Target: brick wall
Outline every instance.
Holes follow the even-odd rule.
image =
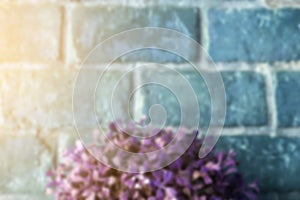
[[[50,0],[0,0],[0,162],[0,199],[44,199],[45,171],[58,162],[60,154],[75,136],[74,122],[72,111],[72,99],[73,85],[80,68],[80,64],[91,49],[96,45],[113,34],[132,28],[151,26],[169,28],[182,32],[201,43],[217,65],[225,84],[227,113],[222,137],[217,144],[217,149],[227,149],[232,148],[236,151],[241,162],[240,168],[248,178],[259,177],[262,192],[261,199],[299,199],[300,183],[298,176],[300,172],[300,62],[300,4],[298,0],[215,0],[211,1],[191,0],[180,0],[176,2],[169,0],[100,0],[80,1],[64,0],[60,1]],[[109,105],[108,93],[122,75],[140,62],[153,62],[166,64],[171,68],[178,70],[190,83],[196,92],[199,103],[201,116],[200,125],[204,127],[209,124],[211,102],[203,79],[184,60],[165,52],[153,52],[149,50],[122,57],[114,63],[114,69],[107,73],[103,83],[106,89],[96,91],[96,113],[103,124],[113,119]],[[134,101],[130,102],[129,111],[138,117],[147,112],[151,105],[158,103],[164,105],[168,114],[167,123],[174,126],[180,125],[180,110],[175,97],[166,90],[154,87],[144,87],[134,97]],[[131,90],[143,80],[158,80],[167,79],[172,87],[180,89],[181,85],[177,83],[178,77],[158,65],[146,68],[123,78],[116,96],[118,113],[126,119],[128,107],[127,101]],[[206,71],[211,71],[212,65],[203,49],[186,48],[188,57],[202,63]],[[85,115],[85,108],[82,108],[82,123],[87,134],[96,126]],[[97,67],[90,71],[91,76],[103,71],[104,67],[99,62]],[[190,106],[190,117],[194,116],[194,107],[187,98],[185,103]],[[111,50],[117,49],[123,44],[116,44]],[[185,45],[177,43],[178,48]]]

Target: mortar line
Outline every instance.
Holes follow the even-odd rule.
[[[241,136],[245,135],[250,136],[259,136],[261,135],[270,136],[269,131],[270,133],[271,128],[268,126],[238,126],[236,127],[223,127],[222,134],[222,136],[231,136],[229,135],[237,136]],[[18,130],[12,128],[6,127],[0,127],[0,132],[2,132],[2,135],[7,135],[13,137],[19,137],[36,136],[38,133],[39,129]],[[275,136],[288,137],[299,137],[300,129],[300,127],[288,127],[284,128],[279,128],[275,131],[277,131],[277,135]],[[68,135],[72,135],[73,137],[76,130],[73,126],[67,125],[69,126],[53,127],[54,128],[49,127],[48,132],[51,133],[56,134],[62,132],[66,133]],[[88,130],[90,129],[92,130],[95,128],[92,126],[89,126],[85,127],[80,127]],[[173,127],[176,128],[178,127]],[[193,130],[195,129],[190,129]],[[244,134],[239,134],[242,133]]]
[[[65,26],[66,16],[65,7],[62,5],[60,8],[61,15],[60,18],[61,21],[59,29],[59,57],[58,59],[62,61],[62,64],[63,62],[65,66],[65,58],[66,54],[65,43],[66,36],[65,35],[65,30],[66,24]]]
[[[65,4],[64,7],[65,16],[64,29],[64,48],[65,56],[64,63],[67,68],[70,68],[71,62],[73,60],[72,57],[72,52],[75,50],[72,48],[71,41],[71,12],[72,8],[71,4]]]
[[[236,62],[232,63],[216,62],[216,69],[219,71],[260,71],[266,68],[270,68],[273,72],[282,71],[300,71],[300,62],[285,62],[273,64],[263,63],[256,63]],[[15,70],[36,70],[61,69],[61,67],[52,67],[55,66],[60,66],[66,64],[63,62],[55,62],[51,63],[37,62],[6,62],[4,63],[0,63],[0,71]],[[128,69],[128,65],[131,65],[136,63],[145,64],[154,64],[150,62],[129,62],[127,63],[115,63],[113,70],[119,71],[123,71]],[[188,63],[173,63],[170,62],[161,64],[168,65],[171,69],[185,70],[189,71],[189,66],[192,66]],[[208,62],[204,58],[195,64],[201,65],[201,70],[208,71],[215,71],[214,64]],[[88,67],[92,70],[104,70],[106,65],[104,63],[95,64]],[[68,62],[70,63],[65,63],[68,65],[68,69],[80,69],[80,63],[72,63]]]
[[[291,127],[287,128],[278,128],[277,132],[278,132],[277,136],[281,136],[286,137],[284,136],[295,137],[299,137],[300,133],[300,127]]]
[[[269,131],[270,133],[270,127],[268,126],[264,126],[260,127],[227,127],[223,128],[222,132],[222,136],[259,136],[263,135],[270,136]]]
[[[265,71],[264,69],[265,75],[265,81],[266,87],[265,85],[266,91],[266,98],[268,111],[269,121],[269,126],[271,127],[271,131],[270,135],[273,136],[277,136],[277,114],[276,99],[275,101],[276,96],[275,92],[276,84],[275,80],[274,80],[272,71],[269,67],[265,67]]]
[[[208,18],[208,11],[206,7],[202,7],[204,8],[200,9],[201,23],[200,27],[201,31],[201,46],[202,46],[201,50],[200,59],[201,67],[209,65],[207,61],[208,60],[207,55],[209,51],[209,35]]]
[[[135,98],[133,100],[133,110],[132,112],[133,116],[133,120],[139,121],[141,117],[141,112],[143,107],[144,106],[140,103],[145,101],[140,100],[143,98],[140,91],[136,91],[136,94],[132,94]],[[131,92],[138,88],[141,84],[141,74],[139,70],[135,70],[134,68],[133,73],[133,82],[131,90]]]

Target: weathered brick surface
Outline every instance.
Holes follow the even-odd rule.
[[[252,72],[223,72],[221,75],[223,79],[226,93],[226,102],[227,111],[226,115],[225,126],[258,126],[267,125],[268,120],[265,87],[264,79],[262,75]],[[202,77],[196,71],[192,72],[179,72],[179,74],[167,72],[163,73],[155,71],[143,75],[144,78],[160,84],[163,80],[167,79],[169,84],[179,89],[184,94],[186,90],[180,83],[181,75],[188,80],[197,96],[200,108],[200,126],[207,126],[209,123],[211,115],[211,102],[207,87]],[[158,85],[152,85],[154,86],[143,87],[140,92],[143,94],[145,102],[143,113],[148,113],[150,106],[156,104],[161,104],[166,110],[168,114],[167,123],[173,125],[179,125],[181,116],[179,103],[175,95],[172,95],[170,90],[167,89],[168,84],[164,88]],[[186,97],[182,103],[190,106],[188,110],[190,117],[195,117],[197,110],[195,109],[196,105],[191,104],[191,97]]]
[[[129,117],[128,111],[131,109],[128,105],[129,98],[130,92],[131,81],[130,80],[132,74],[124,72],[110,70],[102,71],[85,70],[79,73],[84,74],[78,78],[76,84],[79,83],[74,90],[74,94],[73,98],[78,98],[73,100],[74,104],[74,111],[79,113],[74,115],[79,117],[77,126],[90,128],[91,126],[95,128],[99,122],[102,128],[107,128],[109,122],[114,120],[119,119],[126,121]]]
[[[181,109],[180,104],[190,105],[189,106],[188,110],[182,110],[185,112],[191,117],[198,115],[196,107],[199,106],[200,112],[200,125],[203,126],[208,125],[209,121],[210,111],[210,100],[207,88],[200,75],[179,72],[178,73],[169,71],[163,72],[151,71],[147,71],[142,78],[150,81],[154,83],[144,87],[140,88],[141,95],[144,99],[145,104],[143,110],[144,114],[149,114],[149,110],[152,105],[158,104],[164,107],[167,114],[167,119],[166,123],[169,125],[173,125],[178,126],[181,122]],[[179,102],[178,96],[183,94],[187,97],[183,99],[183,102]],[[190,90],[194,91],[194,87],[198,89],[195,92],[196,96],[190,96]],[[191,81],[192,87],[188,86],[183,78],[185,78],[189,81]],[[177,94],[173,92],[173,87],[181,92],[182,94]],[[199,105],[193,103],[199,101]],[[181,77],[180,73],[184,76]],[[180,124],[183,125],[187,124]]]
[[[243,63],[242,67],[236,63],[230,64],[230,71],[222,70],[221,75],[225,84],[227,110],[225,124],[225,128],[232,128],[250,133],[250,127],[257,134],[263,132],[257,127],[266,126],[262,130],[269,130],[278,126],[280,133],[296,133],[300,125],[300,109],[299,105],[300,77],[299,67],[300,51],[300,3],[295,0],[265,0],[266,5],[270,5],[279,9],[259,8],[260,0],[214,0],[210,1],[192,0],[167,1],[159,0],[148,1],[144,0],[131,1],[115,0],[110,1],[86,0],[0,0],[0,65],[5,67],[0,72],[0,199],[10,200],[45,199],[44,192],[46,179],[44,175],[48,168],[61,159],[62,151],[74,145],[74,141],[78,136],[74,126],[72,103],[73,87],[79,70],[74,68],[73,64],[78,64],[95,45],[113,35],[129,29],[143,27],[160,27],[173,29],[189,36],[198,41],[204,41],[214,61],[226,63],[231,62]],[[105,73],[102,80],[98,80],[104,66],[88,70],[82,86],[84,92],[75,97],[79,104],[79,132],[86,138],[91,138],[94,130],[100,121],[102,128],[106,129],[108,122],[119,118],[125,120],[129,119],[128,113],[135,114],[148,113],[151,105],[160,104],[166,109],[168,125],[179,126],[181,119],[180,106],[175,92],[157,85],[149,85],[139,90],[130,97],[133,85],[140,86],[138,81],[150,80],[157,84],[162,81],[171,85],[185,97],[182,103],[188,107],[185,111],[188,123],[197,115],[195,107],[200,106],[200,126],[205,127],[209,124],[211,115],[211,101],[203,78],[193,70],[181,66],[183,59],[165,51],[155,50],[143,50],[120,57],[116,62],[123,62],[118,67]],[[260,200],[299,199],[299,187],[300,157],[298,152],[300,148],[300,139],[296,137],[282,137],[256,136],[245,136],[242,131],[239,136],[223,136],[216,149],[234,149],[240,161],[240,169],[249,180],[258,177],[262,192]],[[178,74],[153,68],[123,77],[125,68],[137,61],[148,61],[152,62],[180,64]],[[182,43],[168,36],[158,41],[164,44],[172,44],[175,50],[183,50],[189,59],[199,58],[201,53],[186,43]],[[103,53],[95,56],[99,60],[125,46],[130,46],[128,39],[116,42]],[[180,81],[182,74],[196,94],[196,102],[192,101],[192,96]],[[53,65],[65,59],[70,62],[65,62],[66,66]],[[269,69],[275,82],[270,83],[268,78]],[[163,117],[161,112],[150,117],[157,119]],[[267,110],[274,108],[267,102],[276,102],[276,110]],[[90,96],[86,96],[86,91],[92,91],[92,103]],[[92,117],[86,114],[89,110],[95,112]],[[264,76],[257,71],[266,69]],[[267,118],[277,116],[277,120]],[[10,69],[14,65],[18,69]],[[297,70],[291,72],[290,67]],[[289,131],[284,128],[294,128]],[[150,39],[144,36],[143,40]]]
[[[67,70],[37,70],[35,71],[19,70],[8,71],[1,71],[0,86],[3,99],[3,126],[14,129],[21,129],[52,128],[71,125],[73,120],[72,117],[72,89],[75,77],[75,73]]]
[[[209,52],[214,61],[222,61],[226,62],[237,61],[262,62],[287,61],[298,60],[300,59],[300,31],[299,27],[300,13],[299,9],[286,9],[276,10],[258,9],[236,10],[231,10],[211,9],[208,14],[209,22]]]
[[[45,61],[47,62],[59,60],[60,55],[59,51],[60,45],[61,11],[59,7],[55,5],[34,5],[1,4],[0,9],[0,19],[1,23],[0,30],[0,62],[16,62],[20,61],[31,62],[36,62]]]
[[[76,141],[80,140],[83,144],[88,145],[94,142],[94,132],[101,129],[97,128],[80,128],[76,129],[72,128],[64,128],[54,131],[55,135],[57,135],[58,141],[56,156],[57,160],[57,163],[60,163],[62,161],[65,151],[74,148]]]
[[[150,27],[158,27],[174,29],[183,33],[197,40],[199,39],[198,19],[199,17],[197,9],[193,8],[154,7],[148,8],[137,8],[121,6],[107,6],[87,7],[79,6],[74,8],[72,15],[72,43],[75,48],[78,59],[82,59],[98,44],[113,35],[133,28]],[[130,55],[121,57],[121,61],[153,61],[157,62],[180,61],[179,57],[172,54],[157,50],[150,50],[146,50],[135,52]],[[126,40],[122,41],[116,41],[115,45],[108,49],[101,56],[105,57],[108,54],[123,46],[130,46]],[[197,56],[197,49],[189,49],[189,47],[184,44],[177,44],[176,48],[185,48],[190,54],[189,58],[193,58]],[[162,40],[162,42],[169,42],[166,40]],[[173,44],[177,42],[175,40]]]
[[[44,193],[46,180],[45,174],[50,168],[53,164],[55,154],[56,144],[56,138],[49,135],[46,137],[37,137],[33,135],[13,136],[1,131],[0,138],[0,143],[1,149],[0,156],[1,162],[0,167],[1,171],[0,176],[1,183],[0,192],[3,193],[8,193],[15,194],[19,193],[23,194],[38,193]]]
[[[217,145],[217,149],[227,150],[232,148],[237,153],[237,157],[240,162],[240,166],[239,167],[242,173],[250,180],[257,177],[259,181],[259,187],[261,188],[262,192],[267,191],[287,192],[295,190],[299,190],[299,179],[296,174],[300,173],[300,156],[298,152],[300,149],[300,138],[278,137],[273,138],[268,136],[224,136],[219,141]]]
[[[130,79],[133,77],[131,73],[126,74],[125,72],[104,72],[99,80],[96,92],[95,100],[96,104],[96,113],[104,128],[108,128],[108,123],[116,119],[120,119],[125,121],[129,119],[129,111],[133,109],[133,108],[129,106],[130,101],[131,83]]]
[[[252,72],[223,72],[222,75],[225,87],[226,92],[227,106],[227,113],[226,124],[229,126],[244,126],[242,125],[251,126],[257,126],[266,125],[268,121],[267,111],[266,94],[265,88],[266,89],[264,77],[260,74]]]
[[[300,72],[293,72],[284,71],[276,73],[277,80],[276,95],[276,99],[277,113],[279,126],[283,127],[287,127],[300,126],[300,106],[299,108],[300,97],[299,93],[300,89]]]
[[[57,154],[57,161],[58,163],[62,160],[64,152],[69,149],[73,148],[75,144],[76,139],[78,139],[78,133],[76,129],[61,129],[57,131],[56,130],[55,134],[58,135],[58,139]]]
[[[1,126],[8,128],[25,130],[30,129],[47,129],[74,126],[72,103],[73,91],[78,70],[48,70],[37,70],[33,71],[23,70],[3,71],[0,75],[0,83],[1,93],[3,97],[2,105],[3,113],[3,121]],[[97,75],[97,71],[89,71],[87,75],[87,80],[83,86],[94,91],[98,87],[95,94],[96,104],[86,104],[84,96],[79,96],[80,107],[79,111],[81,112],[80,116],[82,116],[80,125],[87,126],[94,126],[97,124],[92,124],[93,120],[85,118],[85,113],[89,110],[94,110],[94,105],[96,109],[96,113],[100,121],[106,122],[113,119],[110,108],[110,103],[111,99],[108,93],[112,90],[120,77],[121,73],[113,72],[105,73],[101,82],[102,87],[97,86],[97,82],[91,82],[91,79]],[[115,98],[121,101],[114,101],[117,112],[115,116],[121,118],[127,108],[127,102],[125,99],[128,94],[130,81],[126,77],[117,88],[115,94]]]

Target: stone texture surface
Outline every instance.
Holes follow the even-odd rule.
[[[265,81],[263,75],[252,72],[223,72],[222,75],[225,87],[226,92],[227,106],[226,125],[231,126],[256,126],[267,125],[268,121],[267,110]]]
[[[84,145],[88,145],[95,142],[94,139],[94,132],[101,129],[97,128],[80,128],[76,129],[72,128],[62,128],[64,129],[59,129],[54,132],[58,139],[57,146],[56,159],[57,157],[57,163],[60,163],[66,150],[73,149],[75,145],[76,141],[80,140]]]
[[[165,110],[167,114],[167,118],[166,123],[169,125],[179,126],[181,122],[181,108],[181,104],[189,105],[188,110],[182,110],[192,118],[199,114],[197,108],[198,106],[200,109],[200,125],[204,126],[209,124],[210,112],[210,100],[207,88],[201,76],[196,74],[191,73],[187,73],[167,71],[161,72],[157,71],[152,71],[148,70],[148,71],[144,73],[142,78],[150,81],[154,83],[141,88],[139,91],[142,95],[144,101],[143,114],[149,114],[150,109],[152,105],[158,104],[162,106]],[[174,92],[173,87],[181,92],[187,97],[181,101],[178,96],[181,95]],[[189,92],[190,90],[194,90],[194,86],[197,90],[195,92],[196,96],[190,95]],[[185,85],[185,81],[184,78],[191,82],[191,88],[189,85]],[[193,104],[198,101],[200,105]],[[151,117],[159,117],[155,115]],[[188,124],[181,124],[186,126]]]
[[[107,127],[109,122],[114,120],[119,119],[126,121],[130,117],[129,114],[130,106],[128,106],[130,92],[131,80],[130,82],[131,73],[126,73],[126,71],[121,72],[115,71],[107,71],[81,70],[81,74],[77,80],[76,85],[76,91],[74,90],[74,98],[76,98],[76,102],[73,98],[74,105],[75,119],[78,119],[76,125],[83,128],[97,127],[98,123],[103,128]]]
[[[35,62],[46,61],[46,62],[58,60],[60,56],[59,50],[60,46],[60,34],[61,18],[60,7],[53,5],[24,5],[2,4],[0,8],[0,19],[1,23],[0,30],[0,62],[15,62],[22,61]]]
[[[50,70],[39,70],[31,71],[25,70],[3,71],[0,75],[0,90],[3,97],[2,105],[3,113],[3,120],[0,127],[10,128],[14,130],[43,129],[50,129],[64,127],[69,127],[74,125],[72,105],[73,92],[74,86],[78,72],[77,70]],[[115,98],[121,101],[114,101],[116,113],[116,117],[121,118],[127,108],[125,99],[129,92],[130,82],[126,76],[118,87],[117,81],[122,73],[112,72],[108,72],[103,75],[102,87],[98,86],[95,94],[96,104],[87,104],[85,96],[79,96],[81,121],[80,125],[86,126],[97,125],[92,123],[93,120],[85,118],[85,114],[91,106],[94,112],[94,105],[99,121],[107,122],[112,119],[112,112],[110,109],[110,103],[111,99],[108,95],[116,83],[118,92],[115,92]],[[90,70],[87,74],[87,79],[83,87],[95,90],[98,82],[89,81],[98,74],[97,71]],[[103,121],[104,118],[108,121]]]
[[[300,97],[299,93],[300,89],[300,72],[293,72],[283,71],[276,74],[277,80],[276,97],[277,113],[279,126],[283,127],[287,127],[300,126],[300,106],[299,108]]]
[[[256,8],[264,1],[256,0],[214,0],[210,1],[192,0],[167,1],[159,0],[148,1],[144,0],[131,1],[115,0],[110,1],[86,0],[0,0],[0,93],[0,200],[54,199],[45,195],[45,172],[61,159],[62,152],[73,145],[78,136],[74,126],[72,103],[73,88],[78,70],[72,65],[80,62],[93,47],[114,34],[130,29],[148,26],[169,28],[183,33],[198,41],[207,39],[209,53],[216,62],[238,62],[228,70],[221,73],[225,85],[227,110],[225,128],[257,132],[271,128],[255,129],[261,126],[269,126],[266,85],[264,76],[256,71],[239,70],[245,66],[251,67],[253,62],[264,62],[262,68],[269,67],[273,73],[278,123],[280,133],[296,133],[300,125],[300,80],[299,64],[300,56],[300,3],[296,0],[264,0],[266,4],[276,7],[286,7],[276,9]],[[140,86],[138,81],[150,80],[158,83],[162,81],[171,85],[185,97],[182,103],[188,106],[185,113],[189,122],[197,116],[196,107],[200,106],[200,124],[203,128],[209,124],[211,115],[211,103],[207,88],[202,77],[193,70],[176,66],[181,69],[178,74],[156,69],[141,71],[138,78],[124,69],[132,62],[140,61],[181,63],[183,59],[161,50],[141,50],[123,56],[116,62],[122,62],[118,69],[110,70],[98,81],[99,76],[103,67],[88,70],[82,86],[84,90],[93,92],[93,102],[83,93],[75,98],[79,99],[80,132],[82,138],[87,139],[91,137],[99,122],[105,130],[109,121],[119,118],[125,120],[130,118],[129,114],[148,113],[152,105],[160,104],[166,109],[168,125],[179,125],[181,112],[176,95],[173,91],[156,84],[146,86],[131,95],[133,85]],[[300,200],[299,175],[300,169],[300,137],[274,137],[254,135],[250,136],[242,135],[244,131],[234,131],[241,136],[222,136],[216,149],[234,149],[240,161],[240,169],[250,181],[258,177],[262,191],[260,199],[267,200]],[[175,49],[183,49],[190,60],[200,57],[199,49],[195,49],[185,43],[167,37],[162,39],[160,43],[172,43]],[[117,42],[99,57],[107,55],[129,44],[126,39]],[[192,101],[193,97],[180,81],[181,75],[186,79],[195,93],[196,102]],[[70,66],[53,65],[63,60],[65,55],[71,60]],[[86,110],[92,110],[98,119],[90,119]],[[209,8],[206,18],[202,21],[200,16],[206,12],[206,8]],[[160,113],[153,118],[160,118],[165,113]],[[253,64],[258,71],[261,65]],[[83,1],[99,3],[82,4]],[[294,128],[290,132],[284,128]],[[281,61],[273,66],[272,62]],[[286,61],[293,61],[290,66]],[[206,38],[206,27],[209,34]],[[297,70],[291,72],[290,67]],[[9,68],[15,65],[17,69]]]
[[[76,129],[61,129],[56,131],[56,135],[58,136],[57,154],[57,161],[59,164],[62,159],[63,155],[65,151],[74,147],[76,139],[78,139],[78,133]]]
[[[141,93],[143,94],[145,103],[143,113],[147,114],[151,106],[156,104],[160,104],[165,108],[168,115],[167,120],[167,124],[176,125],[180,125],[181,114],[180,105],[176,96],[176,94],[172,94],[170,90],[166,87],[172,86],[178,88],[182,93],[186,93],[186,89],[180,81],[182,75],[191,84],[191,88],[195,92],[198,101],[198,105],[193,105],[191,100],[192,96],[185,98],[182,104],[190,105],[186,112],[193,119],[197,113],[196,106],[200,106],[200,126],[204,127],[209,124],[211,116],[211,102],[207,87],[202,77],[196,71],[190,72],[179,72],[179,74],[167,72],[148,71],[148,72],[143,73],[143,79],[146,79],[156,83],[160,83],[164,80],[168,80],[169,86],[166,83],[164,88],[159,85],[154,85],[141,88]],[[252,72],[223,72],[221,75],[223,79],[226,93],[226,102],[227,110],[225,122],[225,126],[259,126],[266,125],[268,121],[265,87],[264,79],[262,75]]]
[[[130,117],[129,112],[133,109],[130,105],[131,83],[130,79],[132,78],[132,72],[104,72],[99,80],[96,91],[95,99],[96,105],[96,113],[100,122],[103,126],[101,127],[107,128],[108,123],[117,119],[122,119],[120,120],[127,121]]]
[[[300,157],[299,153],[300,147],[300,139],[297,137],[294,138],[290,137],[277,137],[273,138],[268,136],[224,136],[219,141],[217,145],[218,150],[222,149],[223,150],[233,149],[237,153],[237,157],[240,162],[240,166],[239,167],[241,171],[249,180],[258,178],[260,187],[262,192],[269,191],[267,192],[273,191],[281,193],[299,190],[299,178],[295,175],[300,173]]]
[[[211,9],[208,14],[209,22],[209,52],[213,59],[213,60],[226,62],[237,61],[262,62],[289,61],[300,59],[300,31],[299,26],[300,14],[300,10],[296,9],[287,9],[276,10],[258,9],[236,10],[231,10]]]
[[[44,193],[46,180],[45,174],[47,170],[49,170],[53,163],[55,157],[56,141],[55,137],[48,135],[45,137],[38,137],[34,135],[18,136],[8,135],[4,133],[6,132],[1,132],[0,137],[0,144],[1,148],[0,155],[1,162],[0,163],[0,167],[1,171],[0,176],[1,183],[0,192],[3,193],[13,193],[17,194],[36,193]]]
[[[96,45],[115,34],[134,28],[151,27],[159,27],[172,29],[183,33],[199,41],[200,36],[198,23],[199,14],[196,8],[157,7],[143,8],[135,8],[123,6],[107,6],[87,7],[79,6],[74,8],[72,15],[72,43],[76,50],[75,53],[78,59],[84,58]],[[156,62],[181,61],[181,59],[173,54],[158,50],[146,50],[133,52],[131,55],[121,57],[119,61],[154,61]],[[115,50],[124,46],[131,46],[125,39],[124,41],[117,41],[111,48],[107,49],[101,56],[105,57],[105,55],[110,54],[115,51]],[[175,48],[186,48],[190,55],[189,59],[197,56],[197,49],[189,49],[190,47],[183,44],[177,44],[174,40],[172,45],[176,44]],[[171,42],[166,39],[161,42]],[[152,38],[153,40],[157,40],[157,38]]]
[[[3,122],[2,126],[13,129],[21,130],[42,128],[43,129],[57,128],[64,125],[67,126],[73,124],[72,111],[72,89],[75,78],[75,73],[67,70],[38,70],[34,71],[22,70],[9,71],[2,71],[0,75],[0,86],[3,99]]]

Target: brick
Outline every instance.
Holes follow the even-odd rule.
[[[101,130],[98,128],[79,128],[76,130],[73,128],[63,128],[55,131],[55,135],[59,136],[58,137],[57,156],[56,155],[57,160],[56,161],[57,163],[61,163],[63,158],[63,156],[66,150],[69,150],[74,148],[76,141],[80,140],[82,142],[86,145],[88,145],[92,143],[94,143],[94,137],[93,132],[94,134],[95,130]],[[78,134],[80,134],[80,138],[79,136]],[[105,130],[107,129],[102,129]]]
[[[49,129],[74,126],[72,103],[74,85],[78,71],[76,70],[60,70],[50,69],[48,70],[36,70],[32,71],[26,70],[21,70],[3,71],[0,75],[0,87],[3,97],[3,123],[0,125],[9,129],[29,130],[30,129]],[[96,126],[97,124],[93,124],[94,120],[86,117],[86,112],[95,106],[99,120],[105,119],[109,120],[111,115],[110,104],[110,99],[108,96],[109,91],[113,89],[114,84],[118,79],[121,73],[107,72],[101,84],[104,86],[99,88],[96,92],[96,104],[87,104],[85,96],[79,96],[80,108],[80,125],[85,126]],[[114,101],[117,109],[116,117],[121,117],[120,115],[124,113],[126,102],[124,99],[128,93],[130,81],[125,78],[117,91],[123,92],[116,92],[116,101]],[[89,81],[98,74],[93,70],[88,72],[87,79],[83,86],[87,89],[95,89],[98,83]]]
[[[0,32],[0,62],[17,62],[21,61],[32,62],[44,62],[57,61],[59,57],[60,34],[61,18],[60,8],[54,5],[29,5],[7,4],[2,4],[0,10],[0,19],[1,23]]]
[[[218,9],[211,9],[208,14],[209,22],[209,53],[214,61],[228,62],[237,61],[260,62],[291,61],[300,59],[300,31],[299,26],[300,14],[300,10],[287,8],[285,9],[276,10],[258,9],[236,10],[231,11]]]
[[[293,72],[281,71],[283,72],[278,72],[276,75],[277,79],[276,96],[276,103],[277,109],[278,123],[280,127],[289,127],[300,126],[300,106],[299,108],[300,97],[299,93],[300,87],[300,73],[298,72]]]
[[[131,109],[128,105],[130,90],[130,82],[131,77],[130,74],[127,76],[125,72],[109,71],[88,71],[83,73],[82,79],[80,79],[83,87],[78,90],[74,93],[74,98],[78,98],[79,101],[74,102],[74,108],[77,107],[78,109],[73,110],[79,113],[74,116],[78,116],[79,118],[77,125],[78,126],[87,128],[96,127],[98,123],[103,128],[107,128],[109,122],[117,119],[126,120],[129,118],[128,111]],[[95,113],[94,115],[90,115],[89,113]],[[88,97],[92,94],[92,98]]]
[[[225,72],[221,74],[223,79],[226,93],[226,103],[227,111],[226,115],[225,126],[261,126],[266,125],[268,121],[266,99],[265,86],[263,76],[256,73],[250,72]],[[168,113],[167,124],[176,126],[180,124],[181,113],[180,112],[180,106],[174,95],[170,95],[172,93],[165,88],[155,85],[147,87],[143,87],[141,90],[144,102],[143,114],[147,114],[151,106],[155,104],[160,104],[165,108],[167,113]],[[188,116],[194,118],[197,114],[195,107],[199,105],[200,109],[200,126],[205,127],[209,124],[211,116],[211,102],[207,87],[202,78],[197,72],[193,71],[189,72],[179,72],[182,76],[188,80],[197,96],[198,105],[193,104],[190,97],[185,98],[182,104],[189,105],[187,110]],[[142,79],[149,80],[159,83],[166,79],[171,86],[176,88],[184,94],[185,97],[189,95],[185,94],[186,90],[179,81],[181,79],[180,75],[166,71],[167,72],[161,73],[156,71],[154,72],[143,73]]]
[[[199,41],[200,38],[198,24],[198,10],[195,8],[180,8],[161,6],[163,7],[156,7],[140,8],[121,6],[102,6],[90,7],[76,6],[72,12],[72,28],[72,41],[73,45],[76,50],[77,59],[82,59],[98,44],[113,35],[133,28],[150,27],[160,27],[172,29],[179,31]],[[135,51],[128,55],[121,57],[118,61],[124,62],[131,61],[144,61],[167,62],[173,61],[176,62],[183,61],[176,55],[159,50],[158,50],[143,49],[145,50]],[[117,41],[103,53],[99,55],[98,60],[103,61],[100,59],[105,57],[118,49],[130,45],[127,40],[123,41]],[[197,55],[197,49],[190,49],[191,47],[181,43],[171,42],[175,49],[185,48],[188,53],[188,59],[194,59]],[[163,38],[160,42],[170,44],[170,39],[168,38]]]
[[[99,82],[97,87],[96,92],[95,100],[97,104],[96,108],[96,112],[99,119],[106,128],[108,123],[114,120],[119,119],[125,121],[129,119],[129,112],[133,108],[129,106],[130,98],[131,86],[130,84],[131,74],[126,74],[123,72],[105,72]]]
[[[8,128],[24,130],[41,128],[44,129],[56,128],[65,125],[65,126],[72,125],[73,120],[72,113],[72,89],[75,78],[75,73],[67,70],[36,70],[32,71],[26,70],[16,70],[8,71],[10,70],[1,72],[0,86],[3,97],[3,109],[4,123],[1,125]]]
[[[142,80],[149,81],[153,82],[155,84],[150,84],[142,88],[138,91],[143,99],[144,103],[142,112],[148,115],[150,109],[152,105],[159,104],[164,108],[167,114],[166,124],[168,125],[179,126],[181,122],[181,110],[180,104],[185,105],[189,105],[186,110],[182,110],[185,113],[191,118],[186,121],[192,121],[192,118],[198,115],[196,107],[198,106],[200,110],[200,125],[203,126],[208,125],[210,117],[210,101],[208,91],[204,82],[201,76],[196,74],[190,73],[167,71],[159,72],[161,71],[152,71],[148,70],[142,74]],[[160,117],[161,113],[158,112],[157,115],[150,117]],[[185,126],[193,126],[193,124],[182,124]],[[191,91],[195,92],[196,96],[192,95]],[[180,100],[180,96],[187,97]],[[190,82],[185,82],[184,78],[188,80]],[[180,94],[176,94],[176,90],[180,92]],[[191,87],[185,84],[190,84],[191,81]],[[193,89],[197,87],[197,90]]]
[[[266,97],[265,84],[264,77],[260,74],[252,72],[223,72],[222,75],[225,87],[227,103],[227,112],[225,124],[228,126],[262,126],[268,124],[268,119]]]
[[[275,191],[281,193],[297,190],[299,190],[299,179],[297,175],[300,171],[300,157],[299,153],[300,147],[300,138],[281,137],[257,136],[223,136],[217,144],[217,150],[226,150],[233,149],[237,154],[237,158],[240,163],[239,167],[240,171],[244,174],[247,179],[251,180],[258,178],[259,182],[259,186],[263,194],[265,192]]]
[[[1,162],[0,167],[1,171],[0,176],[1,183],[0,192],[2,193],[27,194],[31,193],[40,194],[45,192],[45,186],[47,181],[45,174],[51,167],[53,163],[55,154],[56,142],[55,137],[48,135],[47,138],[43,137],[37,137],[33,135],[21,136],[14,136],[3,133],[0,136],[1,138],[0,143],[1,149],[0,156]]]
[[[65,151],[74,147],[76,139],[78,138],[78,134],[76,130],[72,129],[61,129],[57,131],[56,130],[56,135],[58,135],[58,139],[57,154],[57,163],[59,163],[62,161],[63,155]]]

